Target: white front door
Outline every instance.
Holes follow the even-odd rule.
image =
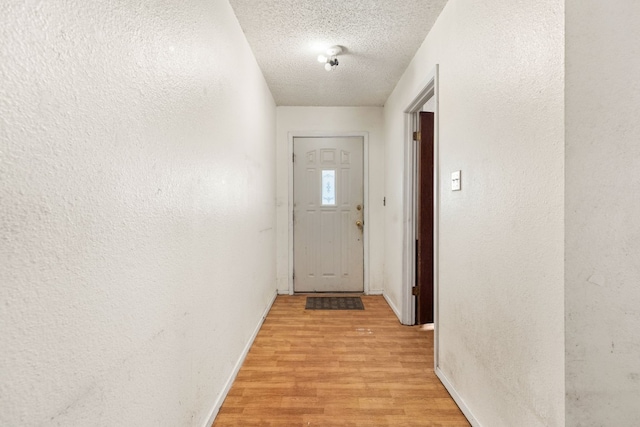
[[[363,261],[364,194],[363,183],[363,137],[295,137],[293,142],[294,154],[294,202],[293,206],[294,224],[294,292],[364,292],[363,272],[364,268]]]

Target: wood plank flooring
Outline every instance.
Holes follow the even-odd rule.
[[[408,427],[431,426],[469,426],[468,422],[433,372],[433,332],[401,325],[382,296],[363,296],[365,311],[304,310],[306,296],[278,296],[259,333],[213,425],[217,427],[234,426],[251,427],[332,426],[404,426]]]

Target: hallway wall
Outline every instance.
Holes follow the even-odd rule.
[[[279,106],[277,110],[277,271],[278,292],[288,292],[289,262],[288,244],[289,220],[289,170],[291,166],[291,156],[288,136],[289,132],[296,131],[327,132],[331,133],[344,132],[369,132],[369,204],[367,208],[369,212],[370,289],[371,293],[380,293],[382,289],[384,242],[384,211],[383,204],[384,172],[383,112],[381,107],[307,107]]]
[[[564,13],[562,0],[527,2],[450,0],[385,105],[385,193],[388,202],[385,219],[385,294],[400,307],[402,268],[402,219],[404,119],[403,112],[425,84],[436,63],[440,65],[439,127],[440,131],[440,202],[439,351],[440,369],[480,424],[486,426],[564,426],[563,246],[564,118]],[[451,192],[451,172],[462,170],[462,192]]]
[[[566,261],[566,384],[567,390],[566,417],[568,426],[593,425],[640,426],[640,340],[640,222],[640,48],[638,42],[640,38],[640,3],[634,0],[624,0],[608,3],[595,0],[571,0],[566,2],[566,217],[565,257]]]
[[[232,11],[226,0],[182,2],[142,2],[119,0],[104,2],[30,2],[11,0],[0,3],[0,263],[0,372],[0,426],[65,426],[203,426],[242,352],[275,292],[275,104]]]

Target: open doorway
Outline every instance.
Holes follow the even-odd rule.
[[[437,65],[420,91],[405,110],[405,127],[406,131],[404,181],[404,207],[403,298],[402,323],[409,325],[433,322],[436,326],[434,341],[436,356],[438,333],[437,328],[438,314],[437,310],[438,272],[437,266],[438,248],[438,128],[438,70]],[[419,279],[431,279],[426,281],[431,288],[424,291],[416,286],[424,281]],[[421,141],[424,136],[431,140],[427,142]],[[416,293],[422,293],[422,305],[420,299]],[[431,134],[422,135],[423,129]]]

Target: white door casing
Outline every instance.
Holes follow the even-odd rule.
[[[294,161],[293,194],[294,292],[364,292],[363,243],[364,213],[363,160],[363,137],[294,137],[293,142]]]

